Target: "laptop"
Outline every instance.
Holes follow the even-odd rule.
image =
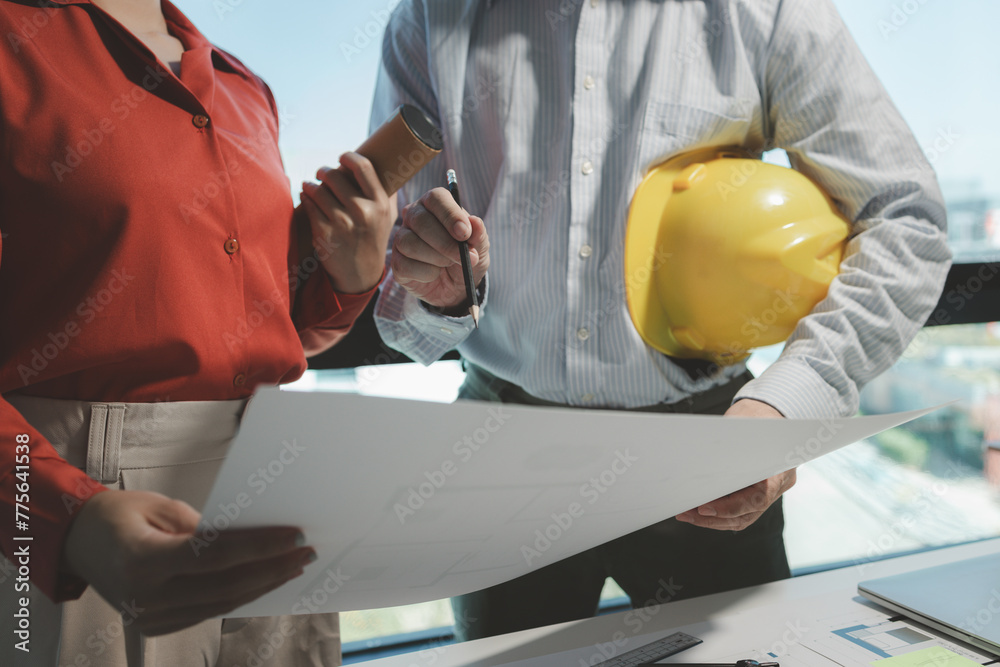
[[[993,654],[1000,655],[1000,553],[998,553],[891,576],[865,581],[858,584],[858,591],[863,597],[921,623]]]

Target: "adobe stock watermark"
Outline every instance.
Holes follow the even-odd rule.
[[[234,663],[232,667],[262,667],[270,662],[278,650],[298,632],[296,626],[288,620],[282,620],[274,631],[266,634],[255,648],[247,648],[245,660],[238,664]]]
[[[669,261],[673,253],[665,252],[658,245],[653,252],[653,256],[647,264],[631,272],[621,282],[616,285],[614,290],[608,291],[599,306],[595,309],[588,311],[579,323],[579,327],[588,332],[585,337],[578,336],[570,339],[561,344],[563,350],[576,350],[584,346],[590,339],[590,335],[596,329],[609,317],[624,313],[627,306],[626,294],[629,287],[633,287],[647,283],[654,278],[656,272]]]
[[[341,41],[339,45],[341,53],[345,60],[349,64],[366,49],[373,44],[379,44],[390,19],[392,13],[402,0],[389,0],[386,6],[379,10],[372,10],[369,14],[371,18],[362,25],[355,26],[351,41]]]
[[[568,200],[572,174],[572,170],[563,170],[553,178],[546,181],[537,196],[533,196],[518,207],[513,216],[514,228],[519,232],[539,219],[544,211],[560,200]],[[609,145],[629,129],[629,124],[622,122],[616,122],[607,127],[580,147],[581,154],[594,156],[606,154]]]
[[[961,312],[1000,272],[1000,268],[994,263],[980,263],[976,272],[965,280],[942,294],[940,300],[947,302],[955,313]],[[919,329],[901,355],[901,359],[921,358],[928,344],[928,339],[934,335],[930,327],[948,325],[952,320],[952,313],[947,309],[943,307],[935,310],[923,327]]]
[[[402,353],[389,347],[384,341],[379,343],[380,352],[373,357],[363,360],[355,370],[355,378],[359,390],[363,390],[377,382],[383,373],[383,366],[393,363],[402,357]],[[417,334],[411,329],[407,329],[399,334],[395,340],[404,350]]]
[[[490,99],[501,85],[502,80],[498,75],[494,74],[489,78],[483,75],[477,76],[474,86],[464,97],[458,110],[449,112],[444,119],[444,127],[457,128],[463,120],[480,109],[484,103]]]
[[[556,512],[551,514],[552,521],[543,528],[535,529],[534,540],[531,544],[522,544],[520,550],[527,565],[531,566],[533,561],[541,557],[572,528],[576,521],[585,515],[587,507],[595,504],[639,461],[638,457],[632,456],[627,448],[615,452],[614,459],[608,467],[579,487],[578,494],[583,502],[572,501],[563,512]]]
[[[442,639],[427,648],[418,651],[415,655],[419,658],[420,662],[411,662],[409,667],[429,667],[435,664],[445,653],[448,647],[452,645],[450,640],[447,641]],[[461,616],[454,619],[453,626],[455,636],[459,634],[470,627],[479,619],[470,615],[467,610],[462,610]]]
[[[904,0],[904,2],[891,4],[891,11],[888,17],[878,20],[877,26],[882,36],[883,40],[888,40],[891,35],[901,30],[922,7],[927,4],[928,0]]]
[[[577,11],[583,6],[586,0],[561,0],[558,7],[557,11],[550,10],[546,10],[545,15],[547,21],[552,31],[554,31],[564,24]]]
[[[243,5],[245,0],[213,0],[212,6],[215,11],[217,16],[220,21],[224,21],[227,16]]]
[[[952,306],[955,312],[961,311],[978,294],[983,290],[985,286],[995,278],[1000,272],[996,264],[990,264],[982,263],[976,273],[970,276],[963,282],[958,284],[944,295],[946,302]],[[939,324],[946,324],[950,318],[943,317]]]
[[[632,637],[640,634],[647,625],[657,616],[663,605],[674,600],[683,588],[682,584],[674,584],[673,576],[666,580],[659,578],[658,587],[653,596],[641,604],[636,605],[622,617],[623,624],[630,629]],[[587,658],[579,658],[579,667],[594,667],[621,654],[628,643],[627,634],[622,630],[616,630],[608,642],[599,642],[594,644],[595,652]]]
[[[488,408],[486,418],[482,425],[453,444],[451,450],[455,457],[446,459],[435,469],[423,472],[423,481],[409,488],[404,502],[396,502],[393,509],[401,525],[423,508],[447,483],[453,477],[459,473],[462,465],[467,464],[487,444],[491,437],[503,427],[513,415],[507,411],[504,404],[497,403]]]
[[[134,599],[129,603],[124,603],[118,611],[118,616],[105,625],[94,630],[84,641],[85,646],[91,650],[79,653],[72,662],[60,663],[70,665],[91,665],[90,658],[99,658],[125,634],[125,629],[132,625],[145,609],[138,606]]]
[[[296,439],[282,441],[281,451],[266,464],[258,468],[247,477],[246,486],[253,491],[253,496],[247,491],[240,491],[228,502],[219,503],[215,514],[209,518],[204,513],[199,524],[199,529],[188,541],[196,557],[219,537],[221,531],[228,529],[253,502],[254,498],[264,493],[286,470],[289,466],[293,465],[306,450]]]
[[[19,54],[23,45],[30,42],[38,35],[39,31],[48,26],[51,20],[53,10],[61,5],[45,0],[38,0],[34,3],[39,9],[29,17],[23,17],[17,32],[7,32],[6,39],[14,54]]]
[[[539,219],[542,213],[559,200],[568,199],[571,174],[569,170],[563,170],[558,176],[545,182],[539,195],[524,202],[514,214],[514,227],[519,232],[534,221]]]
[[[696,34],[686,41],[683,46],[676,49],[674,53],[677,60],[684,63],[689,63],[694,61],[707,59],[710,48],[710,40],[719,38],[733,23],[731,14],[728,8],[723,8],[721,17],[715,17],[702,23],[703,29],[698,30]]]
[[[825,444],[829,443],[845,425],[833,419],[825,418],[820,420],[820,425],[815,434],[804,443],[797,445],[786,454],[785,461],[789,469],[800,466],[817,456]]]
[[[753,650],[750,658],[762,662],[768,662],[772,660],[772,656],[785,656],[792,647],[801,643],[802,639],[806,636],[810,629],[802,624],[801,619],[797,619],[794,621],[785,621],[785,628],[780,637],[766,651]]]
[[[246,315],[238,317],[233,329],[222,333],[223,342],[230,351],[235,351],[248,341],[276,313],[287,314],[289,310],[288,300],[280,290],[275,289],[263,300],[252,299],[252,307]],[[313,239],[313,253],[302,258],[296,265],[289,268],[287,278],[290,293],[296,293],[310,277],[323,268],[323,264],[337,248],[334,243],[324,238]]]
[[[669,577],[666,581],[662,578],[658,580],[659,587],[652,597],[640,605],[635,607],[623,616],[623,624],[630,628],[633,635],[638,635],[659,612],[662,605],[675,599],[682,589],[683,585],[674,583],[673,577]]]
[[[289,306],[287,300],[281,292],[276,287],[267,298],[262,300],[252,299],[252,307],[246,315],[238,317],[235,326],[232,331],[223,332],[223,340],[230,352],[234,352],[249,340],[254,333],[271,317],[277,312],[284,314],[289,313]]]
[[[950,485],[942,480],[934,482],[929,488],[924,488],[916,500],[909,504],[907,510],[896,517],[892,524],[874,540],[869,538],[865,557],[855,560],[854,564],[859,573],[863,573],[871,563],[881,560],[887,555],[898,549],[901,541],[907,537],[913,527],[917,525],[931,513],[933,509],[950,490]]]
[[[278,156],[278,143],[275,131],[268,123],[264,123],[255,131],[251,131],[246,138],[237,140],[236,145],[239,154],[245,161],[237,158],[227,161],[220,170],[209,172],[203,179],[204,184],[192,189],[192,198],[179,204],[178,211],[185,223],[189,224],[209,207],[212,201],[232,187],[234,181],[243,174],[247,163],[262,164],[263,154],[270,152],[274,155]],[[279,128],[286,127],[294,117],[283,110],[279,110],[278,124]]]
[[[728,181],[718,181],[716,184],[716,190],[722,202],[726,202],[730,195],[747,184],[760,168],[763,162],[759,160],[742,160],[738,163],[734,162],[730,164],[729,171],[730,171]]]
[[[749,340],[745,347],[750,348],[754,347],[760,336],[768,330],[780,317],[795,305],[796,290],[791,287],[787,289],[774,289],[775,296],[770,306],[763,310],[757,317],[744,317],[744,321],[740,331],[742,335],[746,336]]]
[[[956,131],[953,126],[949,125],[945,127],[937,127],[934,138],[920,145],[924,160],[913,159],[909,162],[903,172],[904,177],[915,178],[928,172],[928,166],[932,172],[934,165],[962,139],[963,135]]]
[[[123,269],[113,269],[103,286],[81,301],[74,310],[76,316],[68,318],[58,330],[46,333],[47,341],[33,348],[30,352],[30,359],[25,363],[18,364],[17,370],[22,382],[26,386],[43,372],[83,331],[84,327],[94,321],[137,277]]]
[[[384,341],[379,341],[378,353],[361,361],[355,369],[355,379],[359,393],[365,393],[365,389],[376,383],[383,374],[385,366],[396,362],[403,358],[402,353],[388,346]],[[400,347],[405,348],[417,337],[417,333],[412,329],[405,329],[397,334],[394,340]]]
[[[321,613],[332,596],[342,589],[344,585],[351,577],[343,573],[339,565],[335,568],[329,567],[323,572],[321,580],[314,584],[309,593],[301,595],[291,608],[292,614],[315,613]]]
[[[804,282],[800,276],[792,276],[789,285],[783,289],[776,288],[772,290],[774,296],[769,305],[754,315],[744,315],[740,333],[745,339],[730,342],[725,350],[725,356],[742,357],[758,346],[762,336],[769,333],[773,336],[772,327],[781,320],[783,315],[797,307],[802,307],[795,302],[800,296],[799,288]]]
[[[993,588],[990,592],[990,596],[985,605],[976,612],[966,617],[962,624],[962,628],[973,634],[978,635],[991,626],[1000,610],[1000,590]]]
[[[129,116],[171,75],[158,64],[154,67],[147,64],[140,86],[133,86],[129,91],[113,99],[109,109],[111,114],[100,119],[95,126],[82,132],[82,136],[65,147],[65,154],[62,161],[56,160],[51,163],[51,169],[58,182],[63,182],[64,178],[71,174],[113,134],[122,122],[126,121]]]

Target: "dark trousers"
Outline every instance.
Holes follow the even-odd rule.
[[[753,524],[742,531],[718,531],[693,526],[671,518],[503,584],[451,599],[456,621],[456,638],[464,641],[593,616],[597,610],[600,594],[607,577],[613,578],[628,595],[634,608],[760,584],[790,576],[782,535],[783,517],[780,498]],[[459,398],[540,405],[555,405],[531,396],[519,388],[497,378],[475,366],[469,365],[467,378],[460,391]],[[723,414],[740,387],[753,377],[746,373],[730,383],[678,403],[645,407],[643,411]]]

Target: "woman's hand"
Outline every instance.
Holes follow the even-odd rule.
[[[70,527],[63,550],[64,569],[84,579],[116,609],[126,605],[137,613],[136,623],[145,635],[153,636],[177,631],[242,606],[303,573],[303,568],[315,558],[314,550],[303,546],[301,532],[294,526],[213,532],[214,538],[197,532],[201,515],[187,504],[153,492],[108,490],[95,495],[83,505]]]
[[[347,294],[358,294],[366,292],[376,286],[383,274],[388,241],[396,216],[396,197],[387,195],[370,161],[357,153],[350,152],[341,156],[339,168],[322,167],[317,173],[320,184],[304,182],[301,201],[310,222],[313,244],[336,291]]]

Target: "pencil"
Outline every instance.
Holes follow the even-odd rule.
[[[470,304],[469,311],[472,316],[475,327],[478,329],[479,313],[480,309],[472,269],[468,241],[459,241],[460,255],[468,303]],[[461,206],[456,174],[454,170],[448,169],[447,174],[448,188],[457,205]]]

